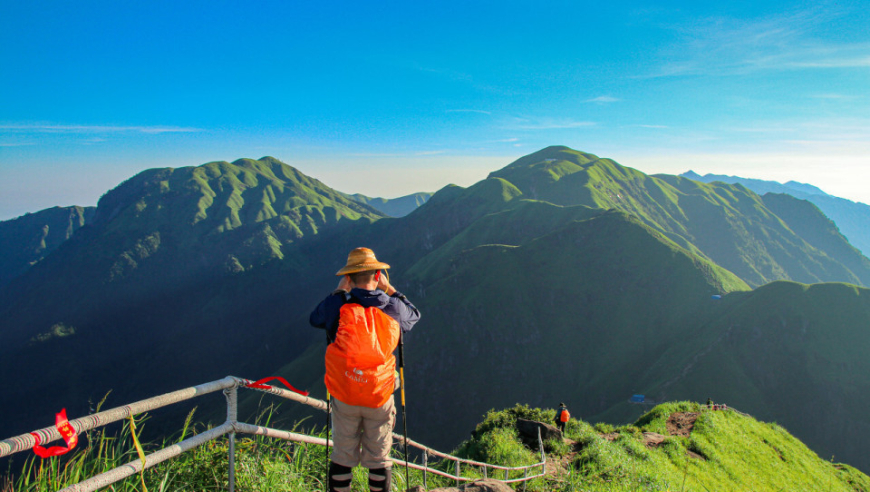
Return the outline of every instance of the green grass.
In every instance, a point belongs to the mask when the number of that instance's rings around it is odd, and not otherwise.
[[[568,465],[549,477],[532,480],[526,485],[530,492],[605,491],[668,491],[672,492],[821,490],[850,492],[870,490],[870,477],[851,467],[820,458],[778,424],[761,422],[732,411],[707,411],[691,401],[660,404],[631,425],[616,427],[571,419],[565,432],[569,441],[547,445],[550,470],[563,457]],[[324,447],[295,443],[261,437],[238,437],[236,448],[236,489],[242,491],[323,491],[322,481],[327,467]],[[127,424],[116,437],[92,431],[86,446],[69,456],[49,459],[28,458],[20,471],[0,481],[1,492],[31,492],[55,490],[136,459]],[[488,412],[471,437],[454,451],[458,456],[505,466],[522,466],[539,462],[539,454],[520,443],[515,426],[517,417],[551,422],[554,411],[517,405],[509,409]],[[227,490],[228,440],[218,439],[146,471],[144,477],[148,491],[186,490],[207,491]],[[689,437],[668,436],[666,421],[675,412],[701,412]],[[143,490],[139,475],[117,483],[108,490],[131,492]],[[354,472],[353,491],[366,491],[367,471],[358,467]],[[658,448],[645,446],[643,432],[653,432],[667,436]],[[150,451],[181,440],[196,429],[186,426],[181,436],[145,447]],[[406,489],[404,468],[394,465],[394,483],[399,490]],[[452,481],[429,475],[429,488],[452,486]],[[463,476],[483,477],[482,469],[462,466]],[[454,473],[453,462],[430,463],[435,468]],[[263,425],[269,425],[274,411],[271,407],[259,415]],[[423,484],[422,472],[411,471],[411,485]],[[603,433],[618,435],[611,442],[601,437]],[[501,471],[489,470],[488,476],[504,477]],[[523,474],[511,472],[511,479]]]

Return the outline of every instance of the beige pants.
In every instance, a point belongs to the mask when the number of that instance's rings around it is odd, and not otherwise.
[[[390,468],[392,463],[388,458],[393,440],[391,435],[395,424],[396,410],[392,395],[387,403],[378,408],[348,405],[332,397],[332,428],[334,444],[331,461],[352,468],[359,464],[368,469]]]

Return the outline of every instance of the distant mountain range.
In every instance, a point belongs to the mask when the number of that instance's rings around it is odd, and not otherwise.
[[[702,176],[689,170],[679,176],[707,183],[718,181],[726,183],[738,183],[760,195],[770,193],[787,194],[813,203],[828,217],[836,223],[843,235],[849,239],[850,243],[866,255],[870,252],[870,205],[833,196],[812,185],[790,181],[784,184],[773,181],[743,178],[732,176],[709,174]]]
[[[391,217],[402,217],[409,214],[428,201],[433,193],[421,192],[392,199],[378,198],[373,198],[360,194],[347,195],[349,198],[368,205]]]
[[[422,310],[423,318],[406,339],[409,430],[422,441],[449,449],[465,438],[486,410],[522,403],[548,407],[564,400],[584,420],[631,421],[640,411],[626,401],[631,394],[644,393],[655,399],[715,399],[784,425],[819,453],[870,469],[864,446],[870,435],[865,409],[870,403],[870,331],[870,263],[816,206],[788,195],[759,195],[739,184],[705,183],[675,176],[649,176],[608,159],[562,147],[550,147],[520,159],[471,187],[446,186],[406,216],[392,217],[270,158],[145,171],[105,194],[91,220],[54,251],[0,290],[0,379],[8,381],[0,395],[0,436],[39,428],[62,405],[73,415],[87,413],[87,398],[98,399],[112,388],[109,406],[231,374],[249,377],[280,375],[322,397],[323,333],[307,326],[308,312],[334,288],[349,249],[365,244],[392,266],[391,278]],[[290,407],[281,412],[286,419],[300,416]]]

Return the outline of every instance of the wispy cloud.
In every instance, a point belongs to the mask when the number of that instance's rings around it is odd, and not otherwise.
[[[493,114],[489,111],[473,109],[450,109],[445,111],[448,113],[474,113],[488,115]]]
[[[750,20],[729,18],[692,19],[687,25],[669,26],[682,39],[662,52],[663,61],[658,70],[647,77],[660,77],[686,75],[720,75],[745,74],[759,71],[845,68],[870,68],[870,43],[833,42],[814,35],[815,29],[819,26],[828,25],[839,14],[830,10],[815,9]]]
[[[12,147],[31,146],[36,144],[31,142],[13,143],[6,143],[0,142],[0,147]]]
[[[860,96],[841,94],[830,93],[826,94],[814,94],[809,97],[820,99],[841,100],[851,100],[859,98]]]
[[[113,133],[140,133],[151,134],[174,133],[191,133],[205,131],[199,128],[185,127],[157,126],[121,126],[99,125],[70,125],[48,124],[0,124],[0,131],[6,130],[20,132],[57,133],[74,133],[91,134],[96,133],[100,134]]]
[[[640,124],[636,124],[638,125],[630,125],[633,126],[642,128],[657,129],[667,129],[671,127],[664,125]]]
[[[598,123],[590,121],[582,121],[567,119],[558,119],[544,118],[536,120],[532,120],[523,118],[517,118],[512,122],[507,124],[505,128],[516,130],[544,130],[567,129],[595,126]]]
[[[583,101],[585,103],[611,103],[620,101],[620,99],[611,96],[605,95]]]

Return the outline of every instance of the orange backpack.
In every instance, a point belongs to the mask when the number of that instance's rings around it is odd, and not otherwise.
[[[400,330],[398,322],[375,307],[363,308],[360,304],[348,303],[341,307],[338,328],[335,341],[327,347],[325,360],[326,364],[325,384],[329,393],[342,402],[351,405],[378,408],[387,402],[394,391],[395,377],[395,357],[393,353],[399,342]]]
[[[566,408],[561,409],[560,417],[559,415],[560,422],[564,423],[568,422],[570,418],[570,414]]]

